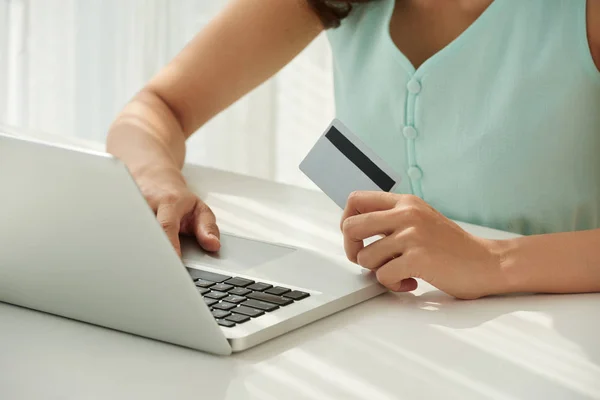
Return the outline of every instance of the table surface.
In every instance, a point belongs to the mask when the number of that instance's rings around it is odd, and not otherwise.
[[[421,282],[420,288],[412,294],[385,294],[241,353],[228,357],[220,357],[0,303],[0,399],[262,399],[440,399],[490,398],[495,399],[563,399],[600,398],[600,294],[568,295],[503,296],[472,301],[458,301]],[[215,211],[224,231],[326,251],[343,252],[338,227],[340,210],[321,193],[196,166],[185,166],[185,174],[192,187],[208,201]]]

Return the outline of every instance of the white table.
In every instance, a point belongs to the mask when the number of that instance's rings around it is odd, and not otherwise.
[[[600,398],[600,294],[559,296],[509,296],[470,301],[457,301],[423,283],[415,294],[386,294],[242,353],[227,357],[218,357],[0,303],[0,399],[261,399],[441,399],[491,398],[496,399],[563,399]],[[340,212],[332,202],[319,193],[209,169],[187,166],[185,173],[192,186],[205,197],[216,212],[223,230],[241,234],[329,251],[342,252],[338,223]]]

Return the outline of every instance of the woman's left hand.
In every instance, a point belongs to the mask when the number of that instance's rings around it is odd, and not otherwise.
[[[418,286],[414,278],[420,278],[441,290],[455,297],[465,299],[473,299],[506,291],[506,285],[499,258],[493,251],[494,241],[478,238],[468,233],[416,196],[394,194],[383,192],[355,192],[349,198],[342,219],[345,251],[349,259],[365,268],[375,271],[378,281],[392,291],[412,291]],[[365,247],[363,240],[382,234],[382,238]]]

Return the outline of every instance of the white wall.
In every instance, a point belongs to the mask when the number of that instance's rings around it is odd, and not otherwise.
[[[49,133],[80,137],[103,142],[110,122],[123,105],[157,71],[226,3],[222,0],[0,0],[0,122]],[[334,115],[330,54],[326,38],[322,35],[281,73],[208,123],[190,140],[188,161],[208,165],[299,185],[312,186],[297,169],[298,163]]]

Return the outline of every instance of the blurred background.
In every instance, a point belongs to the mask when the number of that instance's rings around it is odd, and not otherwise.
[[[226,4],[227,0],[0,0],[0,123],[26,131],[103,144],[110,124],[123,105],[201,29]],[[334,116],[333,85],[330,50],[326,37],[322,34],[304,52],[272,79],[242,99],[200,129],[189,141],[187,162],[201,164],[304,187],[313,186],[298,170],[298,164]]]

